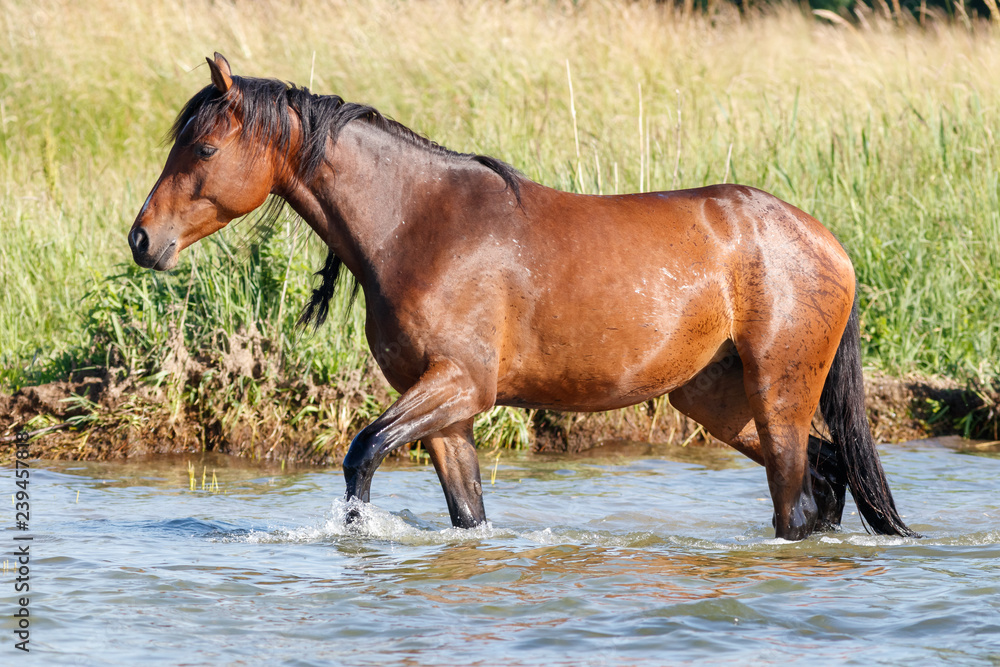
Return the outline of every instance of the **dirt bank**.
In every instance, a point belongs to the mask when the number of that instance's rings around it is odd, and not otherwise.
[[[290,381],[269,376],[267,366],[253,361],[260,353],[251,337],[232,347],[231,359],[208,372],[204,365],[179,351],[170,362],[176,377],[186,378],[186,384],[159,384],[115,379],[119,374],[99,370],[66,381],[25,388],[11,395],[0,395],[0,436],[9,440],[17,431],[56,427],[31,441],[32,455],[42,458],[104,460],[148,455],[210,451],[255,459],[327,465],[339,464],[352,436],[393,400],[375,367],[359,370],[326,387],[300,380]],[[966,386],[941,378],[919,377],[892,378],[878,373],[867,376],[868,411],[877,439],[883,443],[954,434],[997,439],[999,393],[995,390]],[[577,452],[609,440],[643,441],[696,446],[722,446],[693,422],[676,412],[664,398],[613,412],[588,414],[541,411],[534,413],[528,433],[533,450],[548,452]],[[3,461],[10,461],[11,445],[3,449]]]

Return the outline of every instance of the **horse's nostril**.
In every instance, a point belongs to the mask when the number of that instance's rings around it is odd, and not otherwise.
[[[133,252],[143,254],[147,252],[149,247],[149,238],[147,233],[141,228],[136,228],[129,234],[129,243]]]

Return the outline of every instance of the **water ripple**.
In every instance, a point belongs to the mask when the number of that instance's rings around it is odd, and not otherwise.
[[[496,482],[485,489],[491,523],[472,530],[452,529],[435,475],[428,466],[380,469],[370,505],[345,504],[339,470],[266,477],[247,469],[219,470],[220,493],[189,490],[186,464],[149,470],[117,464],[50,464],[33,495],[32,627],[40,658],[46,665],[101,664],[476,665],[594,665],[843,663],[996,664],[1000,655],[1000,473],[1000,461],[931,446],[885,449],[885,463],[899,504],[925,539],[868,536],[849,502],[843,530],[792,543],[774,539],[763,471],[743,464],[728,466],[718,453],[703,467],[693,459],[545,460],[518,459],[499,466]]]

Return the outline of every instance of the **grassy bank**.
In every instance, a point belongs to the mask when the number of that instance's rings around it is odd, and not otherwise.
[[[92,3],[0,2],[0,392],[89,373],[188,419],[215,419],[223,430],[252,425],[267,405],[274,421],[311,420],[316,447],[343,445],[335,430],[353,429],[389,398],[367,359],[360,309],[348,311],[346,300],[318,334],[294,328],[294,322],[325,252],[304,228],[287,218],[263,241],[243,222],[190,250],[172,275],[159,275],[132,267],[124,236],[167,155],[161,141],[180,106],[209,79],[203,58],[219,49],[238,73],[277,77],[373,106],[452,149],[497,155],[539,182],[569,190],[604,193],[679,188],[725,181],[759,186],[817,216],[839,236],[857,265],[864,310],[865,360],[871,367],[893,375],[922,372],[989,386],[1000,374],[1000,191],[996,134],[1000,129],[1000,42],[989,24],[897,21],[864,9],[861,24],[829,24],[790,7],[742,17],[727,5],[706,16],[684,17],[664,4],[613,2],[554,3],[433,0],[426,2],[145,2],[102,0]],[[480,422],[480,435],[489,442],[521,442],[528,436],[525,413],[505,409]],[[314,388],[349,383],[358,389],[345,413]],[[75,413],[82,425],[120,418],[85,404]],[[256,354],[256,364],[240,365],[240,349]]]

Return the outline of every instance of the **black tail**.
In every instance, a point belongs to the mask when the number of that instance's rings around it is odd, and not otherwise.
[[[907,527],[898,513],[879,459],[865,409],[865,399],[860,350],[859,308],[856,297],[851,314],[821,395],[820,410],[828,426],[839,460],[840,473],[845,477],[862,517],[876,533],[903,536],[920,536]]]

